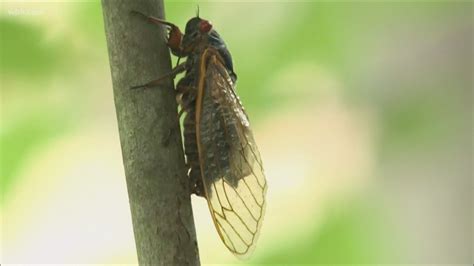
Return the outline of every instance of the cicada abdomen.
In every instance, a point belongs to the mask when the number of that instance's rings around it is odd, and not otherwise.
[[[237,77],[234,71],[231,55],[221,37],[213,28],[210,22],[198,16],[188,20],[184,36],[176,25],[153,17],[146,17],[150,22],[167,26],[169,30],[168,45],[174,55],[186,58],[186,62],[179,65],[169,74],[173,77],[178,73],[185,71],[185,75],[176,85],[178,102],[186,115],[184,119],[184,140],[186,159],[189,170],[189,175],[194,193],[207,199],[209,209],[219,236],[230,251],[241,258],[249,255],[255,246],[262,222],[265,208],[265,196],[267,187],[261,158],[251,130],[249,120],[235,89]],[[144,85],[149,86],[157,85],[162,78]]]

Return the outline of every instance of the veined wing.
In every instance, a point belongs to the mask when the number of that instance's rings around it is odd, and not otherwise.
[[[196,113],[196,130],[201,170],[206,196],[211,214],[220,237],[229,250],[239,257],[245,257],[250,254],[255,246],[263,218],[265,206],[265,196],[267,187],[261,158],[253,136],[247,116],[238,97],[235,92],[233,83],[217,51],[209,47],[202,55],[200,65],[200,78],[198,84],[198,93]]]

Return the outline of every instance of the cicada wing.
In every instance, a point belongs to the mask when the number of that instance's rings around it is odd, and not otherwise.
[[[218,53],[210,47],[204,53],[201,59],[196,114],[196,130],[202,177],[209,208],[215,225],[222,240],[229,250],[239,257],[245,257],[250,254],[255,246],[262,222],[265,208],[265,196],[267,187],[260,155],[253,136],[247,116],[241,103],[234,90],[234,85]]]

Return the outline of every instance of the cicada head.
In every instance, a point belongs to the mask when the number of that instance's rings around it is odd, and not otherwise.
[[[201,18],[198,16],[193,18],[192,18],[187,22],[184,35],[182,42],[182,46],[183,46],[185,50],[194,50],[194,48],[200,44],[203,40],[207,40],[207,36],[209,35],[212,30],[212,25],[210,21]]]

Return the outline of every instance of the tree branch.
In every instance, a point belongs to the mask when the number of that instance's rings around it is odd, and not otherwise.
[[[122,151],[139,264],[168,265],[199,265],[199,257],[191,206],[188,179],[185,173],[185,165],[172,80],[157,88],[130,90],[131,86],[148,82],[170,71],[171,64],[169,52],[164,42],[165,30],[130,15],[130,10],[135,10],[158,17],[163,17],[164,11],[162,0],[102,0],[105,28],[112,76],[114,96]]]

